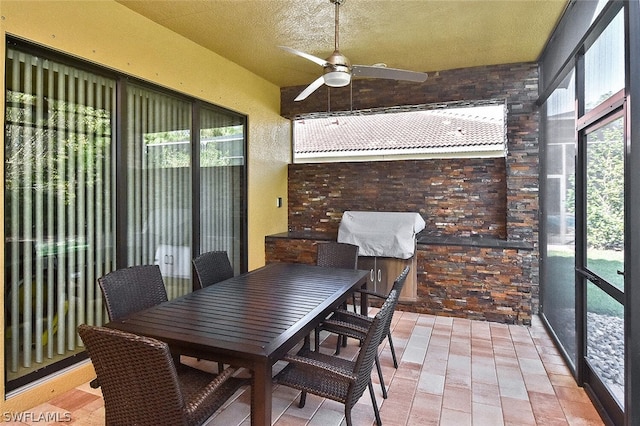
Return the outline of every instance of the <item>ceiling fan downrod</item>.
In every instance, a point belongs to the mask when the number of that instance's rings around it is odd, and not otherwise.
[[[335,24],[334,26],[335,30],[334,43],[335,49],[334,49],[337,53],[339,50],[339,6],[344,3],[345,0],[330,0],[331,2],[335,4],[335,9],[334,20]]]
[[[335,47],[334,51],[326,61],[324,68],[324,82],[327,86],[334,87],[343,87],[347,85],[351,82],[351,64],[347,58],[339,52],[339,6],[346,0],[329,0],[335,4]]]

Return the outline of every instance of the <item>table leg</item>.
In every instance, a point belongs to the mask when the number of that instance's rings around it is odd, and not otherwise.
[[[251,426],[271,426],[272,408],[272,365],[268,363],[257,363],[253,371],[253,381],[251,391]]]
[[[361,305],[360,310],[360,314],[364,315],[368,315],[368,297],[366,293],[360,293],[360,303]],[[366,282],[365,283],[361,288],[366,289]],[[354,305],[354,309],[355,311],[355,307]]]

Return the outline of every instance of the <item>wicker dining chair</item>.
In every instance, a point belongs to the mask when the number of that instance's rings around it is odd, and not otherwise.
[[[217,283],[233,277],[234,271],[226,251],[210,251],[201,254],[192,260],[193,270],[193,290],[197,290]],[[224,363],[218,362],[218,371],[224,370]]]
[[[162,275],[158,265],[137,265],[116,270],[106,274],[97,280],[102,293],[109,320],[113,321],[164,302],[168,300],[167,294]],[[91,388],[99,388],[100,384],[98,379],[94,379],[90,383]],[[176,362],[179,357],[176,355]]]
[[[317,243],[317,266],[330,267],[349,269],[357,269],[359,248],[357,245],[347,243],[333,242]],[[355,304],[355,297],[354,293],[351,293],[352,302]]]
[[[347,243],[331,242],[317,244],[317,260],[316,264],[319,266],[349,269],[357,269],[359,246]]]
[[[364,392],[365,388],[369,389],[377,425],[381,426],[381,421],[371,379],[373,365],[384,330],[387,319],[393,312],[392,296],[382,307],[373,319],[355,361],[348,360],[337,356],[311,351],[305,346],[295,355],[287,355],[282,359],[288,363],[274,378],[275,383],[302,390],[298,407],[304,407],[307,393],[310,393],[342,403],[345,407],[346,426],[352,426],[351,411]],[[391,290],[391,295],[395,294],[395,290]]]
[[[194,281],[194,290],[206,287],[219,282],[234,277],[234,271],[229,259],[226,251],[210,251],[200,255],[192,260]]]
[[[317,251],[316,266],[331,267],[347,269],[357,269],[359,247],[353,244],[336,242],[325,242],[317,244]],[[317,328],[314,333],[315,337],[316,346],[319,344],[320,332]],[[356,301],[354,292],[351,292],[351,298],[354,305]],[[342,308],[347,309],[347,302],[345,301]]]
[[[344,309],[338,309],[326,319],[323,322],[317,329],[331,332],[339,336],[336,345],[336,356],[340,353],[341,340],[350,337],[363,342],[367,334],[368,329],[373,322],[373,318]],[[378,344],[382,343],[386,337],[388,340],[394,364],[394,368],[398,369],[398,365],[390,329],[392,318],[401,292],[407,277],[410,268],[408,265],[395,280],[390,293],[386,296],[381,294],[366,290],[361,290],[369,297],[373,296],[384,300],[392,306],[391,314],[387,317],[384,326],[384,331]],[[375,363],[382,391],[383,397],[386,399],[388,395],[383,376],[378,354],[376,351]],[[316,343],[316,351],[319,351],[319,347]]]
[[[183,365],[175,366],[167,344],[158,340],[107,328],[82,324],[78,326],[78,332],[85,345],[101,385],[104,401],[106,425],[140,426],[177,425],[201,425],[225,403],[240,387],[250,383],[247,379],[232,377],[236,370],[229,368],[217,375]]]
[[[162,275],[158,265],[138,265],[115,270],[97,279],[101,289],[110,321],[113,321],[164,302],[168,300],[167,294]]]

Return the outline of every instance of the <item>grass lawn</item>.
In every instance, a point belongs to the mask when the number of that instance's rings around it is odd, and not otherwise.
[[[574,271],[575,270],[573,252],[563,250],[549,249],[548,254],[548,276],[551,282],[553,295],[560,300],[574,301]],[[622,276],[616,272],[624,269],[623,252],[608,250],[589,250],[588,268],[621,289],[623,281]],[[587,286],[587,308],[589,312],[619,317],[623,317],[623,306],[590,282]]]

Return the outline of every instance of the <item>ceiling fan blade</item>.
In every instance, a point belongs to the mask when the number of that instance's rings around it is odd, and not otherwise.
[[[425,73],[377,66],[353,65],[352,70],[352,75],[356,77],[365,78],[374,78],[391,79],[418,82],[424,82],[427,78],[427,74]]]
[[[279,46],[280,48],[289,52],[296,55],[300,56],[313,62],[319,65],[325,67],[323,66],[327,65],[327,61],[324,59],[319,58],[313,55],[291,48],[284,46]]]
[[[324,80],[323,76],[321,76],[304,89],[294,100],[295,101],[301,101],[305,99],[319,88],[324,84]]]

